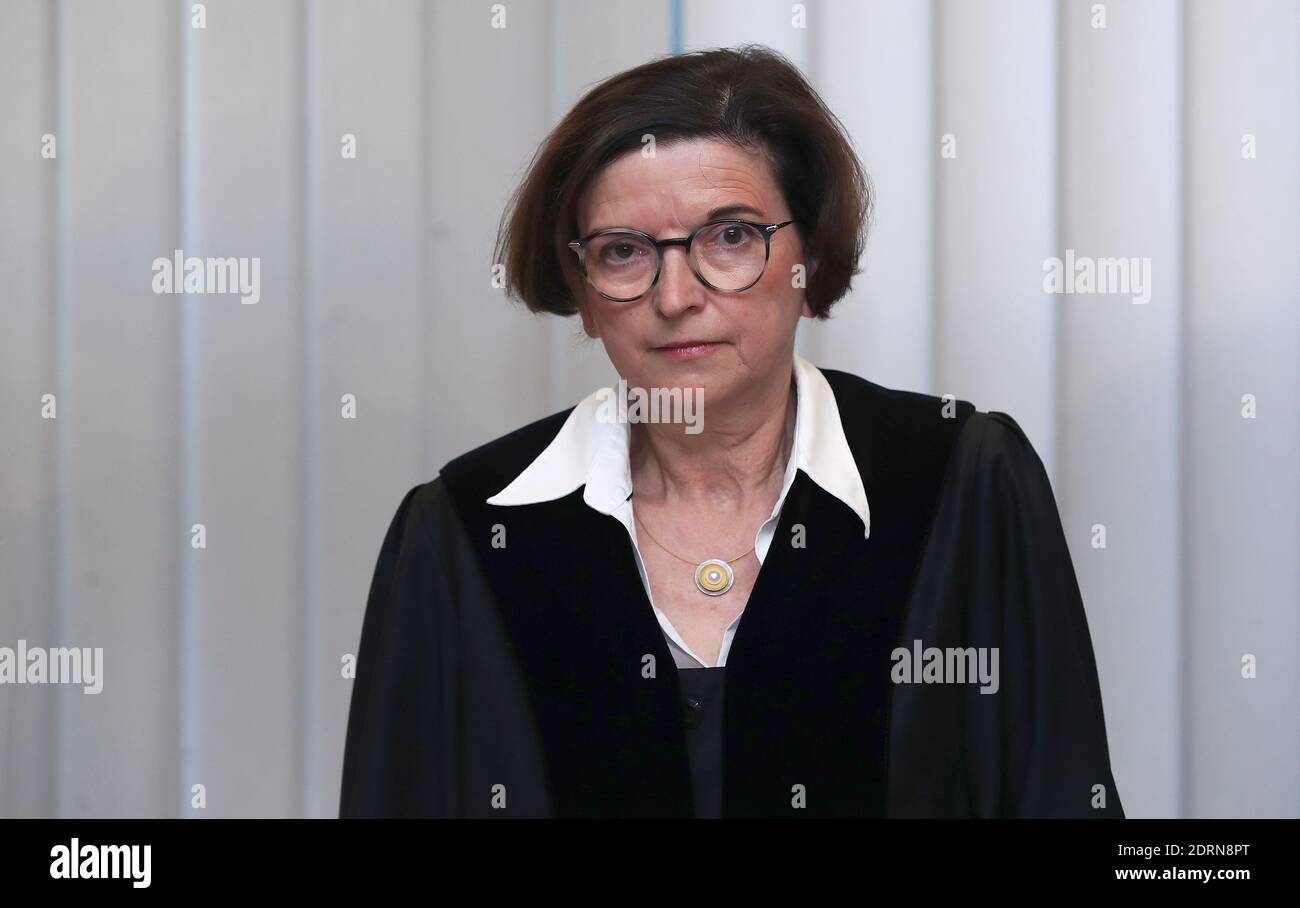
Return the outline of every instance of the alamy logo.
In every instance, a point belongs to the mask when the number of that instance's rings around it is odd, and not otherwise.
[[[699,434],[702,430],[704,399],[704,388],[629,388],[625,379],[619,379],[617,395],[611,386],[597,390],[597,399],[601,401],[596,413],[598,421],[602,423],[620,422],[625,423],[685,423],[685,434]]]
[[[260,258],[212,258],[184,257],[183,250],[175,249],[172,258],[158,257],[152,261],[152,289],[155,294],[215,294],[240,293],[242,304],[256,304],[260,299]]]
[[[0,647],[0,684],[83,684],[85,694],[100,694],[103,684],[102,669],[103,647],[90,648],[86,647],[58,648],[28,647],[25,639],[19,639],[16,648]]]
[[[891,660],[895,663],[891,671],[893,683],[960,684],[980,682],[980,694],[995,694],[1000,686],[998,672],[999,652],[997,647],[927,647],[923,648],[922,640],[913,640],[913,648],[897,647],[891,652]]]
[[[1151,258],[1102,258],[1076,257],[1074,249],[1067,249],[1065,260],[1054,257],[1044,260],[1043,267],[1044,272],[1043,291],[1053,294],[1111,294],[1132,295],[1132,304],[1147,304],[1151,298]]]
[[[134,888],[149,888],[151,881],[151,845],[80,845],[78,838],[72,838],[69,845],[57,845],[51,849],[50,877],[54,879],[132,879]]]

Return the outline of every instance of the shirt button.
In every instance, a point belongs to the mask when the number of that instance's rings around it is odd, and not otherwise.
[[[684,721],[687,728],[692,730],[697,728],[702,724],[704,717],[704,705],[702,701],[692,697],[689,697],[684,699]]]

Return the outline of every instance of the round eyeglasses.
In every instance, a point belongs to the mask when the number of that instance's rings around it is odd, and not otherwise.
[[[630,302],[645,296],[657,282],[662,268],[664,247],[684,246],[692,272],[707,287],[719,292],[741,292],[755,285],[764,273],[770,254],[771,237],[776,230],[791,224],[792,220],[774,224],[764,224],[743,220],[725,219],[706,222],[685,237],[657,240],[649,234],[629,228],[607,228],[568,243],[578,256],[580,267],[585,278],[602,297],[617,302]]]

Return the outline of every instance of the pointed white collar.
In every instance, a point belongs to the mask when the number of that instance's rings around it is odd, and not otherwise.
[[[611,515],[632,493],[629,458],[630,425],[626,422],[603,420],[598,414],[609,407],[610,388],[601,388],[584,398],[571,412],[552,442],[511,482],[485,502],[501,506],[531,504],[561,498],[584,485],[583,501],[599,512]],[[818,486],[850,507],[862,520],[865,537],[870,535],[870,515],[865,490],[843,428],[833,390],[819,369],[795,352],[793,363],[797,402],[793,456],[795,468],[803,470]],[[627,394],[625,385],[613,393]]]

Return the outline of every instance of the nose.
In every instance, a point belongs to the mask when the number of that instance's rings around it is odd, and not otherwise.
[[[666,247],[662,251],[662,261],[659,279],[652,291],[655,308],[666,317],[677,317],[693,308],[698,308],[704,304],[708,289],[697,278],[691,268],[685,246],[675,245]]]

